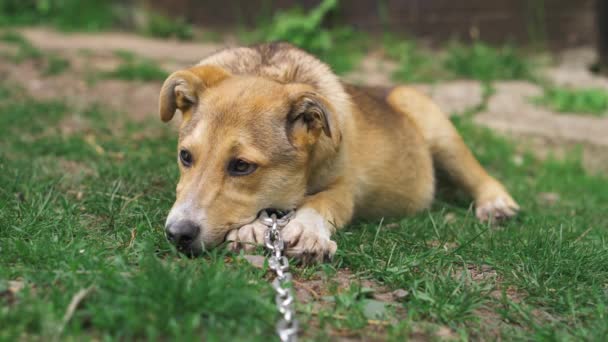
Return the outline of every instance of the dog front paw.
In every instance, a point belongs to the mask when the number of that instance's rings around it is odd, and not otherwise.
[[[332,231],[330,224],[318,213],[315,210],[308,208],[297,211],[295,217],[282,229],[281,234],[286,244],[287,248],[286,254],[299,260],[304,263],[310,263],[327,261],[331,260],[337,249],[337,244],[330,239]]]
[[[235,251],[243,250],[247,252],[254,251],[259,246],[264,244],[264,233],[269,228],[257,220],[256,221],[233,230],[228,233],[226,237],[228,244],[227,246],[230,250]]]

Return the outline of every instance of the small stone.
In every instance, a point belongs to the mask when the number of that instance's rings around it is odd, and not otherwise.
[[[481,268],[482,272],[488,272],[493,271],[493,269],[490,265],[484,264],[480,266],[482,267]]]
[[[254,267],[262,269],[264,266],[265,261],[265,257],[260,255],[243,255],[243,258],[249,262]]]
[[[408,291],[404,289],[399,289],[389,292],[378,292],[374,293],[372,297],[377,300],[385,302],[393,302],[400,301],[404,300],[408,295],[409,297],[409,291]]]
[[[408,291],[404,289],[397,289],[391,293],[394,299],[398,301],[405,299],[408,295],[409,297],[409,291]]]
[[[307,303],[313,300],[314,299],[310,293],[305,289],[297,287],[296,287],[295,291],[295,295],[298,302],[301,303]]]

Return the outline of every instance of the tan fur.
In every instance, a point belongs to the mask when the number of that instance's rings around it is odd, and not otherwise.
[[[308,54],[284,42],[249,47],[226,49],[206,58],[193,68],[176,72],[168,78],[161,92],[160,115],[164,121],[170,120],[176,108],[183,113],[178,149],[188,149],[195,160],[191,167],[180,166],[181,176],[177,189],[177,199],[167,221],[168,226],[181,219],[191,220],[201,226],[201,233],[195,242],[210,247],[229,239],[233,248],[245,248],[262,242],[264,228],[254,219],[263,208],[297,209],[296,216],[283,231],[291,254],[318,260],[332,255],[337,247],[329,237],[334,230],[347,224],[355,217],[374,218],[412,214],[429,207],[435,191],[434,167],[443,169],[474,198],[480,219],[511,216],[519,208],[499,182],[489,176],[474,158],[450,122],[430,99],[408,87],[398,87],[392,90],[372,89],[343,85],[327,66]],[[234,177],[228,174],[225,166],[233,157],[259,165],[251,175]]]

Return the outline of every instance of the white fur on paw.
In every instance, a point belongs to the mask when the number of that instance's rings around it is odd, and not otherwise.
[[[516,215],[519,210],[519,206],[515,202],[515,201],[508,196],[499,196],[492,200],[486,201],[476,205],[476,214],[477,218],[481,221],[495,221],[511,217]]]
[[[251,223],[234,230],[230,231],[226,237],[226,241],[229,241],[228,248],[234,251],[244,250],[248,252],[256,249],[260,245],[264,245],[264,236],[266,229],[268,228],[257,220]]]
[[[282,229],[281,233],[287,247],[287,255],[298,258],[304,263],[319,262],[330,260],[337,250],[337,244],[330,239],[332,231],[330,224],[317,212],[310,208],[305,208],[297,211],[295,217]]]

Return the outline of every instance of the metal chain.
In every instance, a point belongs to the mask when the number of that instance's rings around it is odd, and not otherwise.
[[[276,329],[278,335],[281,341],[297,342],[298,323],[295,317],[295,299],[292,288],[288,286],[292,279],[292,275],[288,272],[289,268],[288,260],[284,253],[285,245],[280,233],[280,229],[284,227],[289,221],[293,215],[294,211],[284,212],[274,212],[270,213],[265,210],[261,212],[259,221],[269,228],[265,232],[264,239],[265,247],[270,251],[271,255],[268,260],[270,268],[276,273],[276,277],[272,283],[272,285],[276,293],[275,298],[276,305],[278,310],[283,316],[277,324]]]

